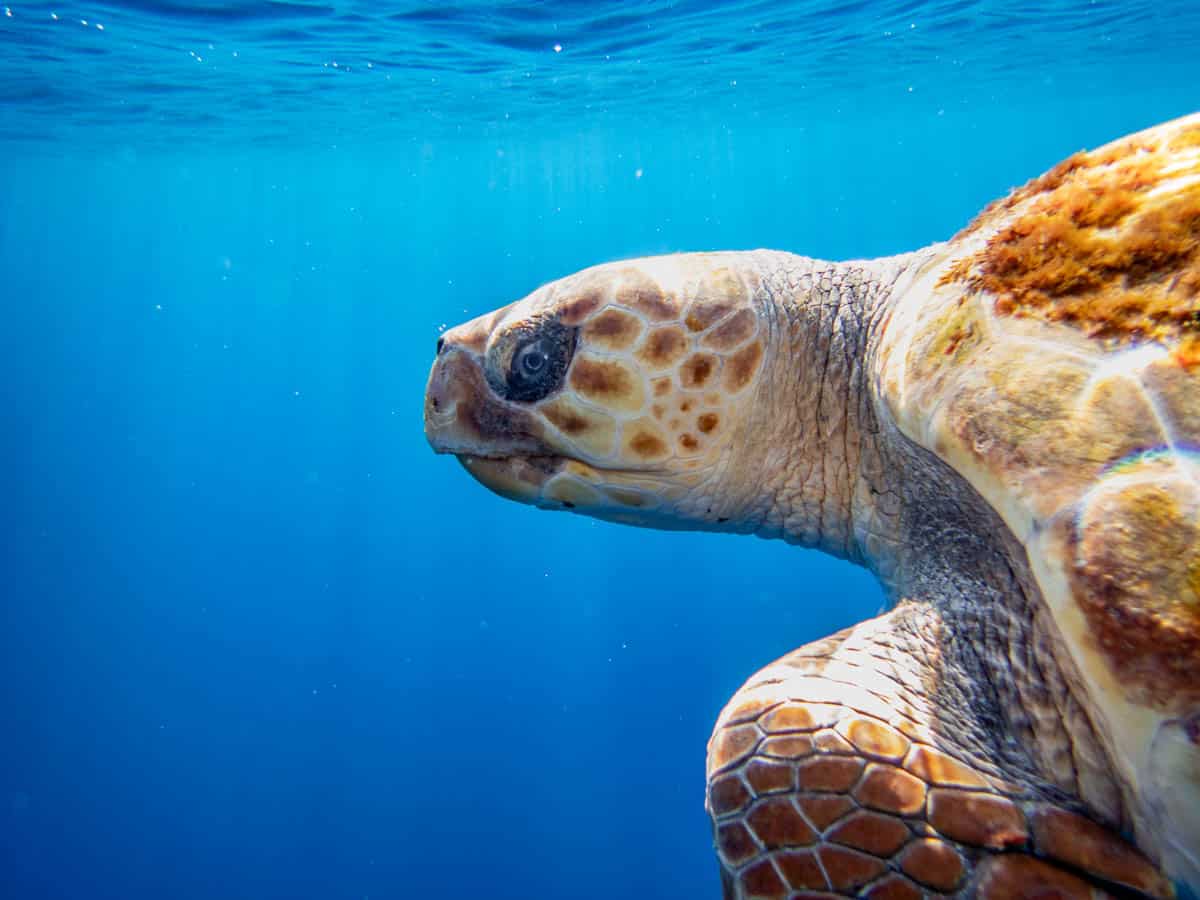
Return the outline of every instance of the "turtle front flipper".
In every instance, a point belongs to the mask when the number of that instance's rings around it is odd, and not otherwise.
[[[990,697],[978,696],[965,703],[946,702],[959,689],[941,669],[938,648],[943,626],[931,605],[906,601],[887,614],[795,651],[753,676],[722,712],[709,745],[707,807],[712,818],[726,900],[842,895],[887,898],[950,896],[1001,898],[1037,897],[1174,896],[1169,882],[1122,835],[1067,805],[1061,792],[1040,783],[1000,734]]]

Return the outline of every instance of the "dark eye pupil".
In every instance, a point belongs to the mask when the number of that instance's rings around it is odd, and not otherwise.
[[[534,376],[538,374],[545,368],[547,361],[547,356],[542,350],[535,346],[522,351],[520,363],[523,374],[530,376]]]

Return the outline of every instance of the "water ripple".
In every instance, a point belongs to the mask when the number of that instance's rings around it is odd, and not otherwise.
[[[5,70],[0,126],[4,133],[71,136],[85,120],[91,133],[149,125],[157,138],[174,139],[168,124],[207,122],[205,135],[295,133],[298,141],[313,135],[368,133],[381,128],[484,130],[515,121],[526,127],[584,116],[686,116],[697,110],[752,106],[759,116],[796,109],[831,95],[871,89],[898,91],[952,82],[968,70],[976,83],[1071,66],[1093,69],[1099,78],[1117,60],[1141,55],[1152,66],[1166,54],[1195,57],[1200,33],[1200,3],[1181,2],[1068,0],[1013,3],[949,0],[940,2],[843,0],[786,4],[759,0],[714,5],[700,0],[653,0],[646,2],[407,3],[384,11],[375,3],[132,1],[67,7],[52,3],[19,3],[0,11],[0,62]]]

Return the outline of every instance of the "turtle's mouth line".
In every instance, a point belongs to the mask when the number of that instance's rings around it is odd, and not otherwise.
[[[499,464],[522,463],[532,469],[548,477],[557,473],[568,463],[574,462],[598,472],[611,473],[629,473],[629,469],[600,465],[559,454],[528,454],[473,452],[474,453],[457,452],[453,453],[459,461],[469,467],[472,462],[489,462]]]
[[[467,464],[478,461],[488,461],[499,463],[519,461],[524,463],[531,467],[548,475],[554,474],[571,458],[559,455],[526,455],[506,453],[456,453],[455,456],[462,462]]]

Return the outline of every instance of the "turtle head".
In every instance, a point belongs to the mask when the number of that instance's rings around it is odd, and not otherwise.
[[[747,492],[729,489],[741,434],[753,426],[755,396],[766,351],[765,331],[755,301],[757,276],[733,254],[688,254],[613,264],[589,269],[543,287],[518,302],[443,333],[426,390],[424,417],[427,439],[437,452],[455,454],[476,480],[505,497],[546,508],[567,509],[606,519],[656,527],[725,529],[742,514]]]

